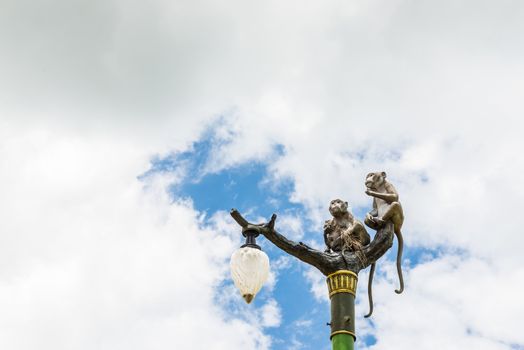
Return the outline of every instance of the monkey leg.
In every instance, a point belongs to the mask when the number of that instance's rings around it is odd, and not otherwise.
[[[402,208],[399,202],[394,202],[389,205],[387,210],[386,211],[382,216],[380,219],[384,221],[389,221],[387,220],[393,219],[398,216],[401,216],[403,219],[403,215]]]
[[[377,218],[369,216],[371,217],[366,217],[364,221],[367,226],[372,229],[377,230],[380,228],[377,222],[376,223],[376,219]]]
[[[351,235],[355,237],[359,242],[362,246],[368,245],[370,242],[370,236],[369,234],[362,223],[358,221],[357,220],[351,232]]]

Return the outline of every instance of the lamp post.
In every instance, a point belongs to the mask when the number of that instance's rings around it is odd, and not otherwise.
[[[324,226],[324,236],[327,248],[324,252],[312,248],[301,242],[297,243],[290,240],[276,231],[274,227],[277,215],[273,214],[269,222],[260,224],[249,223],[235,208],[230,213],[234,220],[241,226],[246,242],[240,249],[233,253],[231,261],[231,270],[234,281],[246,302],[250,303],[266,279],[269,268],[269,260],[256,244],[255,237],[262,235],[283,251],[315,267],[328,278],[326,279],[331,306],[330,337],[333,350],[353,350],[356,337],[355,328],[355,298],[359,271],[371,265],[368,293],[370,306],[370,311],[366,318],[371,315],[373,308],[371,290],[371,284],[376,261],[385,254],[392,245],[395,234],[399,239],[399,251],[397,257],[397,265],[401,286],[397,293],[404,289],[400,264],[402,252],[402,237],[399,231],[403,218],[398,196],[392,185],[384,181],[377,186],[368,181],[371,175],[378,175],[385,181],[385,173],[370,173],[366,179],[366,194],[374,197],[373,210],[366,216],[365,225],[377,230],[372,242],[362,223],[355,218],[348,210],[348,203],[337,199],[331,202],[330,211],[333,216]],[[395,191],[393,195],[386,191]],[[382,202],[377,201],[378,197]]]
[[[247,229],[242,232],[246,239],[246,243],[233,253],[230,263],[233,281],[244,299],[248,304],[252,301],[267,279],[269,274],[269,258],[256,243],[256,238],[259,234],[257,230]]]

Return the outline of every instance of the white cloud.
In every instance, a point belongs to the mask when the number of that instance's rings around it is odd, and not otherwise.
[[[205,228],[190,202],[171,202],[165,186],[175,180],[169,175],[150,176],[143,184],[135,178],[147,164],[147,158],[128,141],[101,140],[95,143],[84,140],[76,134],[23,132],[3,129],[1,151],[0,191],[3,195],[0,206],[3,215],[2,226],[0,302],[1,306],[0,327],[6,331],[0,339],[1,348],[14,349],[90,349],[94,348],[161,349],[168,345],[183,349],[193,348],[196,340],[202,347],[268,349],[271,339],[263,334],[261,326],[228,313],[221,304],[215,304],[215,287],[228,276],[228,258],[237,244],[231,237],[223,234],[222,224],[217,218],[210,228]],[[278,320],[278,307],[274,300],[263,307],[264,325],[275,326]]]
[[[309,319],[298,319],[292,323],[293,331],[291,334],[291,338],[287,340],[287,344],[286,345],[289,350],[298,350],[303,348],[309,344],[303,344],[303,340],[308,338],[308,334],[313,331],[312,328],[313,321]]]
[[[298,241],[302,239],[304,235],[303,225],[303,221],[300,216],[291,214],[285,214],[278,217],[279,226],[283,232],[286,232],[287,237],[292,240]]]
[[[329,297],[327,292],[326,277],[321,273],[317,270],[309,266],[304,273],[304,277],[308,280],[311,285],[311,291],[318,302],[319,301],[329,302]]]
[[[375,284],[375,311],[373,316],[374,328],[363,327],[363,334],[379,334],[377,344],[368,348],[373,350],[415,348],[422,349],[433,349],[437,346],[449,349],[460,349],[476,347],[483,349],[510,349],[512,344],[522,344],[524,340],[519,331],[519,323],[515,322],[523,310],[523,304],[516,302],[524,287],[522,276],[524,272],[521,267],[507,268],[501,271],[485,260],[455,256],[446,256],[439,259],[419,265],[409,272],[407,284],[409,288],[400,296],[393,296],[394,267],[392,263],[386,266],[389,283],[379,279]],[[410,333],[410,337],[402,336]]]
[[[281,322],[281,311],[277,303],[274,299],[271,299],[267,302],[266,302],[262,309],[262,325],[265,327],[276,327],[280,326]]]

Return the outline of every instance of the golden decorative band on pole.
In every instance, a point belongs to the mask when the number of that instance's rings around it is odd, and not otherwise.
[[[355,296],[356,294],[357,283],[358,277],[354,272],[347,270],[340,270],[336,272],[327,276],[327,282],[329,294],[330,299],[334,295],[338,293],[349,293]]]
[[[356,336],[354,332],[349,331],[345,330],[340,330],[331,333],[330,338],[330,339],[334,338],[332,337],[339,334],[347,334],[352,336],[354,340],[356,340]]]

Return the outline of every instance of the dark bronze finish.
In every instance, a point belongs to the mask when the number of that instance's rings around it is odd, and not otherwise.
[[[256,243],[256,238],[259,234],[259,232],[255,230],[243,230],[242,234],[246,239],[246,240],[245,244],[241,246],[241,248],[248,247],[249,247],[261,250],[260,245],[259,247]]]
[[[279,233],[274,229],[275,222],[277,215],[273,214],[269,222],[260,224],[253,224],[244,219],[236,209],[231,209],[231,215],[242,228],[242,232],[251,231],[255,231],[262,235],[278,247],[298,259],[315,267],[327,276],[340,270],[350,270],[357,274],[360,270],[364,269],[384,255],[392,245],[394,234],[392,222],[387,222],[383,227],[379,229],[370,244],[361,248],[362,256],[356,252],[347,251],[341,252],[323,252],[312,248],[301,242],[295,242],[288,239]]]

